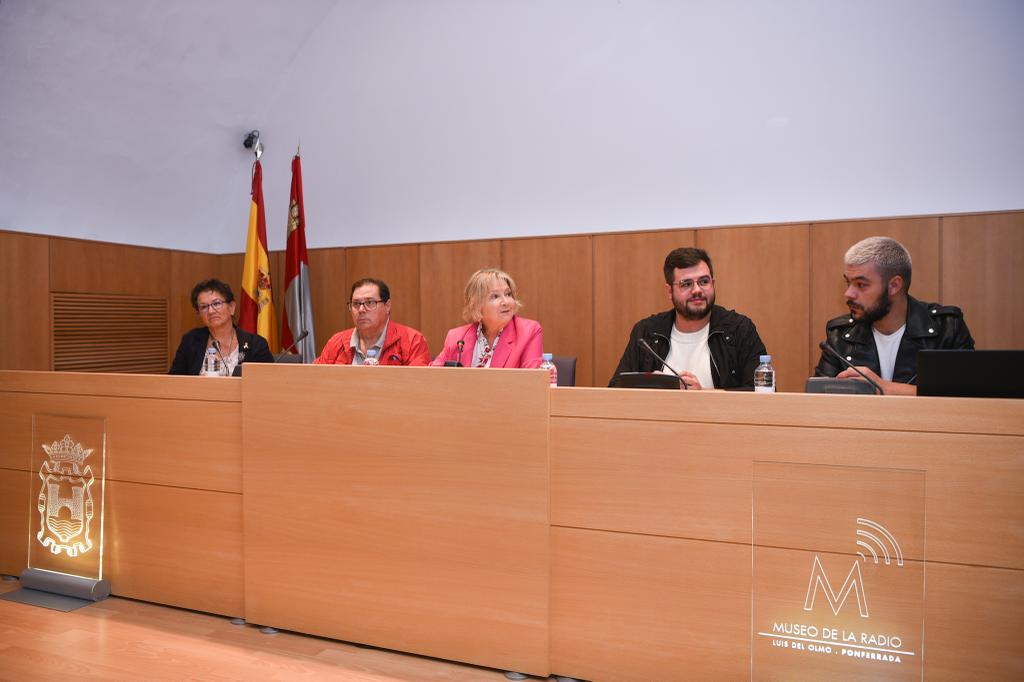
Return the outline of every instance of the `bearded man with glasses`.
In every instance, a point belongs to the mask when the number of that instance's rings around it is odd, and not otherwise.
[[[372,350],[380,365],[426,366],[431,360],[426,340],[419,331],[390,320],[391,304],[389,287],[384,281],[371,278],[357,280],[351,287],[348,305],[355,327],[334,334],[328,341],[314,364],[331,364],[360,365],[365,364],[368,351]]]
[[[636,323],[609,386],[618,386],[620,372],[659,372],[678,375],[687,389],[719,388],[752,390],[754,383],[754,371],[766,350],[752,321],[745,316],[716,304],[713,267],[707,253],[702,249],[686,247],[670,251],[664,262],[665,291],[674,308],[651,316]],[[655,353],[665,361],[656,358]]]

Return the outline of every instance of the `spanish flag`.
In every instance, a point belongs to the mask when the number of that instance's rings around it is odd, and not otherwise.
[[[243,267],[241,300],[238,327],[246,331],[258,334],[266,339],[272,352],[277,353],[279,349],[276,320],[273,301],[268,251],[264,202],[262,190],[262,168],[258,160],[254,163],[246,253]]]

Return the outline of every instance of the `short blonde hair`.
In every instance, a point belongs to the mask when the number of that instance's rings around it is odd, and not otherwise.
[[[479,323],[482,318],[482,311],[495,281],[503,281],[508,285],[515,303],[514,313],[518,313],[522,305],[518,295],[517,285],[509,274],[502,270],[494,268],[485,268],[477,271],[470,276],[465,288],[465,306],[463,310],[463,317],[466,322],[473,323]]]
[[[877,268],[886,285],[893,276],[901,276],[904,284],[902,292],[907,293],[911,282],[912,270],[912,261],[908,250],[898,241],[889,237],[873,236],[862,240],[849,248],[844,257],[845,265],[850,266],[872,264]]]

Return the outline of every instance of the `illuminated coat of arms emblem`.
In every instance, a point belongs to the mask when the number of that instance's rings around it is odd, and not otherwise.
[[[70,558],[89,551],[94,546],[88,534],[94,511],[91,489],[94,479],[92,469],[83,462],[94,450],[82,448],[82,443],[75,443],[69,435],[65,435],[62,441],[55,441],[50,445],[41,445],[50,458],[40,466],[39,476],[42,482],[38,498],[37,508],[40,513],[40,529],[36,539],[55,554],[65,551]]]

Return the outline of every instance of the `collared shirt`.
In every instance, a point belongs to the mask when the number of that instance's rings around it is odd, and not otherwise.
[[[358,329],[353,332],[351,339],[350,346],[353,350],[352,365],[360,365],[364,364],[365,357],[364,353],[360,350],[361,347]],[[381,353],[385,340],[390,319],[385,324],[380,336],[370,348],[375,349],[378,361],[381,361]]]
[[[495,337],[493,345],[488,345],[482,324],[477,324],[477,339],[474,347],[473,360],[471,366],[475,368],[480,367],[489,368],[492,360],[494,351],[498,344],[501,334],[501,332]]]

